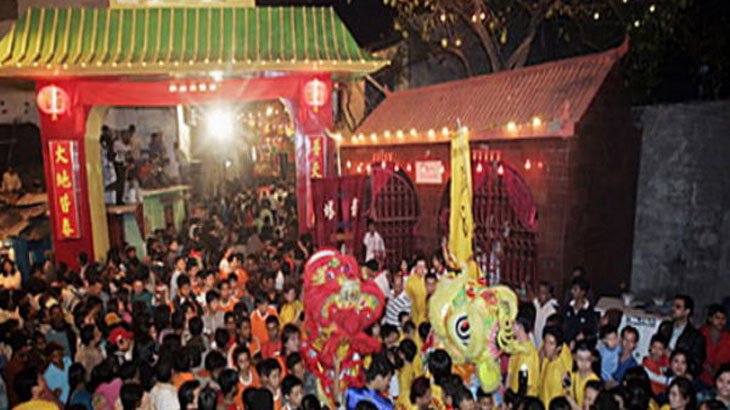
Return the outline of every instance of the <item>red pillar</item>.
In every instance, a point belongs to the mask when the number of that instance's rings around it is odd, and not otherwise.
[[[332,140],[326,136],[326,130],[332,130],[333,125],[332,104],[331,94],[333,89],[331,75],[327,73],[313,74],[310,78],[305,78],[300,85],[299,101],[295,104],[297,111],[298,126],[295,138],[296,174],[299,226],[300,232],[309,232],[313,225],[314,211],[312,207],[311,179],[312,173],[310,157],[312,147],[310,143],[310,138],[321,136],[325,142],[323,147],[325,162],[322,172],[324,177],[333,175],[336,171],[336,166],[333,162],[335,146]],[[307,83],[314,79],[324,82],[327,90],[326,97],[323,105],[318,107],[308,106],[304,94],[304,89]]]
[[[92,221],[90,215],[89,190],[88,186],[84,140],[86,129],[87,111],[79,102],[77,83],[70,81],[61,81],[51,82],[39,81],[36,85],[37,91],[47,85],[53,84],[63,89],[70,98],[68,110],[55,119],[50,115],[39,112],[46,187],[52,232],[53,246],[57,262],[65,262],[69,267],[74,268],[78,267],[77,257],[80,252],[84,251],[93,259]],[[57,180],[52,171],[50,145],[51,141],[74,141],[76,149],[75,164],[75,176],[74,187],[76,204],[77,224],[74,228],[78,230],[78,238],[68,239],[63,239],[61,222],[57,210],[59,199],[56,195],[53,185]]]

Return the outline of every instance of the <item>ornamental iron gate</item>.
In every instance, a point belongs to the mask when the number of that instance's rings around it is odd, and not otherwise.
[[[402,170],[395,171],[386,167],[381,167],[373,164],[371,178],[371,191],[374,198],[369,214],[375,223],[376,229],[384,239],[386,250],[385,267],[396,272],[402,259],[409,259],[412,254],[415,234],[415,229],[419,214],[419,206],[417,194],[411,180]]]
[[[501,161],[480,161],[475,158],[472,164],[472,173],[474,188],[473,198],[474,234],[474,245],[476,260],[491,283],[502,283],[517,286],[524,284],[528,286],[534,285],[538,279],[537,264],[537,213],[529,187],[516,169]],[[450,180],[443,193],[439,218],[440,236],[448,236],[450,196]]]

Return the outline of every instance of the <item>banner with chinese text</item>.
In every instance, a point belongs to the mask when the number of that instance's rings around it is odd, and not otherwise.
[[[359,259],[362,257],[362,240],[365,233],[367,220],[366,197],[368,177],[364,175],[352,175],[340,177],[329,177],[312,181],[312,192],[315,215],[315,225],[313,231],[315,241],[318,246],[333,246],[339,249],[344,245],[345,252]]]
[[[69,140],[55,140],[49,142],[49,155],[51,171],[54,214],[57,238],[63,240],[76,239],[80,238],[78,186],[78,165],[77,142]]]
[[[309,153],[310,177],[312,179],[320,179],[324,177],[325,171],[325,147],[326,141],[324,136],[320,135],[308,135],[309,149]]]

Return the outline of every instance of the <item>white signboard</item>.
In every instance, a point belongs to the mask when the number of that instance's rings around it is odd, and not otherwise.
[[[427,161],[415,161],[416,173],[416,184],[443,184],[443,174],[445,170],[442,161],[436,160],[431,160]]]

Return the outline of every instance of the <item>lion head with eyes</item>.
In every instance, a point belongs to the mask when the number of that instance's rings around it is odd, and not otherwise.
[[[362,368],[363,357],[380,350],[381,345],[379,340],[366,334],[365,330],[380,318],[385,303],[384,296],[376,283],[363,275],[355,259],[351,256],[343,255],[334,250],[325,249],[317,252],[306,263],[303,275],[303,296],[305,316],[304,335],[301,351],[306,366],[318,379],[323,393],[327,400],[332,400],[336,391],[342,392],[349,386],[361,386],[364,382]]]
[[[455,364],[472,363],[476,365],[478,374],[483,390],[491,392],[498,388],[500,380],[500,369],[498,360],[502,351],[512,352],[515,344],[512,325],[517,313],[517,298],[513,291],[504,286],[489,287],[481,281],[475,280],[467,275],[461,275],[449,280],[442,280],[429,302],[429,318],[437,340],[451,356]]]

